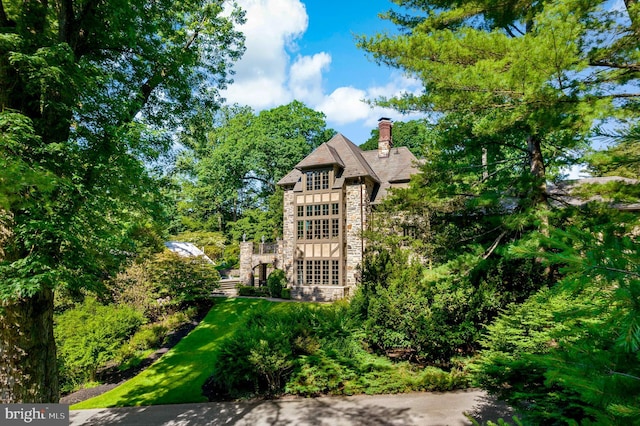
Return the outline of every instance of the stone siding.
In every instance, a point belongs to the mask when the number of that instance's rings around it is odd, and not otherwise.
[[[349,295],[349,288],[340,286],[293,286],[291,290],[291,295],[292,299],[304,301],[334,301],[342,299]]]
[[[240,282],[244,285],[252,285],[253,281],[252,279],[253,269],[253,242],[250,241],[246,242],[240,242]]]
[[[280,268],[285,271],[287,282],[291,285],[295,285],[295,269],[294,267],[296,239],[295,230],[296,221],[295,202],[294,204],[295,196],[293,190],[284,190],[283,221],[283,227],[282,252],[280,258],[282,262]]]
[[[372,183],[353,182],[346,185],[345,198],[345,229],[344,233],[346,241],[346,248],[345,257],[346,261],[345,286],[349,288],[351,292],[360,283],[360,274],[359,267],[362,261],[364,247],[364,243],[362,237],[362,230],[366,227],[370,209],[369,203]]]

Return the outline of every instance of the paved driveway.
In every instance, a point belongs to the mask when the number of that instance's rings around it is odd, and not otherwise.
[[[326,397],[303,399],[298,398],[263,401],[224,402],[87,410],[71,411],[71,425],[115,425],[148,426],[225,425],[259,426],[266,425],[310,425],[317,426],[358,425],[366,426],[379,425],[407,425],[424,426],[447,425],[470,425],[471,423],[462,413],[467,412],[480,421],[493,420],[510,417],[509,409],[502,404],[497,403],[480,390],[471,390],[442,393],[415,393],[392,395],[337,397]]]

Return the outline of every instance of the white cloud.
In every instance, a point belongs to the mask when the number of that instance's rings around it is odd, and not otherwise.
[[[369,113],[370,107],[364,101],[367,93],[363,90],[350,87],[341,87],[336,89],[321,102],[317,105],[316,109],[321,111],[327,116],[327,120],[333,123],[340,124],[344,124],[360,120],[365,119]]]
[[[372,128],[376,127],[378,118],[384,115],[399,120],[399,114],[393,110],[370,106],[366,101],[385,96],[396,96],[404,92],[417,93],[421,87],[420,83],[395,72],[387,84],[371,87],[342,86],[327,93],[325,86],[325,74],[332,64],[332,56],[325,51],[309,55],[295,54],[298,49],[297,42],[307,30],[308,18],[304,4],[299,0],[237,0],[246,13],[247,22],[239,29],[245,34],[246,51],[243,57],[235,66],[234,83],[222,92],[228,103],[237,103],[250,106],[257,111],[285,104],[297,99],[326,115],[329,126],[337,128],[357,124]],[[418,116],[403,116],[402,121]]]
[[[290,94],[273,76],[261,75],[257,74],[249,78],[243,78],[239,83],[237,80],[224,91],[224,95],[228,103],[236,103],[250,106],[255,110],[260,110],[286,104],[291,101]]]
[[[400,114],[392,109],[372,106],[365,101],[383,97],[399,96],[403,93],[419,94],[422,86],[418,80],[408,78],[400,74],[394,74],[389,82],[383,86],[375,86],[364,90],[351,87],[341,87],[335,90],[315,108],[325,113],[329,122],[333,124],[342,125],[362,120],[367,127],[375,127],[379,118],[384,116],[389,117],[396,117]],[[424,116],[421,114],[411,114],[402,118],[406,120]]]
[[[295,49],[295,40],[301,37],[307,29],[308,19],[304,5],[298,0],[238,0],[239,5],[246,11],[246,23],[239,28],[245,35],[246,52],[243,57],[235,66],[234,83],[223,94],[229,103],[238,103],[259,109],[278,105],[291,101],[291,96],[286,89],[289,54],[287,50]]]
[[[321,52],[312,56],[300,56],[292,65],[290,71],[289,87],[292,93],[292,97],[298,100],[312,104],[316,104],[321,101],[323,97],[322,78],[322,72],[328,70],[331,62],[331,56],[325,52]]]

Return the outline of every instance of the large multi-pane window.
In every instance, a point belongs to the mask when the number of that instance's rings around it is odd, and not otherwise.
[[[297,260],[296,263],[296,283],[301,286],[304,282],[304,262],[301,260]]]
[[[313,275],[313,265],[314,261],[310,260],[305,261],[306,271],[306,283],[309,284],[314,282]]]
[[[307,248],[302,250],[306,253],[295,262],[295,275],[297,285],[338,285],[342,284],[340,261],[334,257],[336,253],[332,250],[332,255],[328,255],[323,247],[323,256],[318,256],[317,243],[331,242],[334,248],[340,236],[343,221],[341,219],[342,210],[340,202],[334,197],[327,198],[326,194],[330,192],[330,170],[324,170],[306,171],[304,188],[308,191],[325,191],[321,196],[316,193],[312,196],[308,195],[298,198],[301,202],[295,206],[296,218],[296,239],[305,243],[308,248],[311,243],[311,249]],[[325,202],[320,202],[321,198]]]
[[[325,190],[329,188],[329,170],[317,170],[315,171],[306,171],[306,191],[312,191]]]
[[[340,228],[339,209],[339,203],[330,204],[326,203],[324,204],[317,204],[302,206],[297,206],[298,217],[297,226],[297,238],[311,240],[335,239],[339,237]],[[322,219],[317,219],[314,217],[322,217]]]
[[[339,227],[340,219],[331,219],[331,224],[332,222],[331,229],[331,238],[337,238],[339,235]]]
[[[335,260],[330,261],[332,265],[331,278],[331,284],[334,285],[338,285],[340,281],[339,268],[339,261]]]
[[[339,285],[340,281],[340,275],[339,260],[308,260],[304,261],[298,260],[296,263],[296,280],[298,285]]]

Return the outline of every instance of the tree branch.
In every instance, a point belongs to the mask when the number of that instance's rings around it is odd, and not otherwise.
[[[617,375],[629,378],[636,380],[640,380],[640,377],[639,377],[625,373],[613,371],[614,370],[609,370],[609,374],[612,375]]]
[[[640,64],[638,63],[627,64],[623,63],[623,64],[602,60],[597,60],[591,61],[589,63],[590,66],[599,67],[605,67],[619,69],[624,69],[636,71],[640,71]]]
[[[259,181],[272,188],[274,188],[274,184],[263,178],[262,178],[255,176],[245,176],[241,178],[243,179],[241,180],[254,180]]]
[[[614,272],[633,276],[640,277],[640,273],[625,270],[621,269],[608,267],[600,266],[593,266],[592,269],[599,269],[611,272]]]
[[[485,260],[494,252],[502,238],[507,234],[507,231],[503,231],[496,239],[485,254],[483,256],[483,260]]]

